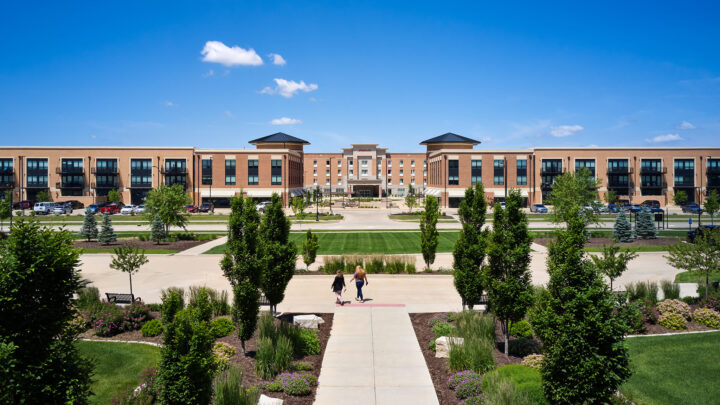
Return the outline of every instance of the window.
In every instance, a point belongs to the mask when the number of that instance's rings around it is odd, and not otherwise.
[[[353,176],[354,171],[352,170],[354,169],[350,169],[349,172],[349,176]]]
[[[423,170],[423,176],[427,176],[427,170]]]
[[[152,169],[152,163],[151,159],[131,159],[131,172],[137,172],[141,171],[149,173]]]
[[[401,185],[405,184],[404,183],[404,179],[402,178],[400,178],[399,183]]]
[[[337,160],[337,167],[342,167],[342,160]]]
[[[415,161],[413,160],[411,160],[411,167],[415,168],[413,167],[415,167]]]
[[[232,159],[226,159],[225,162],[225,185],[236,185],[236,160]]]
[[[393,160],[389,159],[387,161],[387,167],[392,167],[392,161]]]
[[[411,185],[415,185],[415,180],[413,177],[411,180]]]
[[[318,178],[314,178],[313,180],[313,184],[316,185],[318,184],[317,179]]]
[[[576,172],[582,168],[582,167],[587,168],[590,172],[593,179],[595,176],[595,159],[576,159],[575,162],[575,170]]]
[[[390,176],[392,175],[392,170],[387,170],[387,175]]]
[[[328,176],[329,178],[330,174],[330,170],[326,170],[326,176]]]
[[[337,170],[337,175],[338,177],[342,176],[342,172],[341,170]]]
[[[202,185],[212,185],[212,160],[210,159],[202,159],[201,163],[202,171]]]
[[[259,163],[257,159],[248,159],[248,185],[259,185],[259,176],[258,163]]]
[[[313,171],[313,175],[316,176],[317,176],[317,171],[315,168]]]
[[[352,158],[348,158],[348,164],[351,168],[353,165],[353,160]]]
[[[404,161],[402,160],[400,160],[399,163],[399,167],[403,167],[403,165]]]
[[[361,171],[361,175],[363,176],[367,176],[368,174],[368,170],[366,169],[362,169]]]
[[[326,160],[326,167],[330,167],[330,160]]]
[[[504,160],[500,159],[495,159],[494,162],[494,185],[503,185],[505,184],[504,173],[505,166],[504,165]]]
[[[482,184],[482,160],[477,159],[479,160],[471,160],[471,181],[472,185],[478,184],[478,183]]]
[[[518,159],[516,165],[517,170],[516,175],[517,185],[527,185],[527,160],[523,159]]]
[[[459,185],[459,164],[458,160],[448,160],[448,185]]]
[[[525,175],[517,175],[517,185],[527,185],[527,176]]]
[[[282,185],[282,160],[276,159],[272,159],[271,162],[271,185]],[[328,163],[329,166],[329,160]]]
[[[314,160],[313,163],[313,167],[317,167],[317,160]]]
[[[404,175],[404,171],[402,169],[399,171],[399,175],[402,176]]]
[[[674,164],[674,183],[676,187],[694,187],[694,179],[695,175],[694,170],[694,159],[675,159]]]
[[[236,176],[234,175],[226,175],[225,178],[225,185],[236,185]]]
[[[388,178],[387,184],[390,185],[392,185],[392,179]]]
[[[427,161],[424,161],[423,163],[423,167],[426,168],[427,168]]]
[[[423,179],[423,185],[426,186],[427,184],[427,179]]]
[[[413,169],[411,169],[411,176],[414,176],[415,174],[415,170]]]
[[[367,167],[368,165],[368,160],[361,160],[361,166],[363,167]]]
[[[504,185],[504,176],[494,176],[494,185]]]
[[[326,179],[325,185],[330,185],[330,180],[328,179]]]
[[[337,185],[342,185],[342,179],[339,178],[337,181]]]

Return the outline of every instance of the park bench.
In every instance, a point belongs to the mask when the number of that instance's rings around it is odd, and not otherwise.
[[[260,297],[258,301],[260,306],[269,306],[270,304],[270,303],[267,298],[263,292],[259,291],[260,295]]]
[[[485,312],[487,312],[489,302],[487,294],[482,294],[480,298],[481,299],[476,302],[472,303],[473,307],[481,305],[485,305]],[[462,308],[465,309],[466,305],[469,309],[469,303],[468,303],[463,299],[462,304]]]
[[[141,297],[136,297],[132,294],[118,293],[106,293],[107,301],[114,304],[131,304],[135,302],[141,302]]]

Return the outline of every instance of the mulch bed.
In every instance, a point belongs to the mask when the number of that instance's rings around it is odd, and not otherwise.
[[[252,338],[245,343],[247,356],[242,356],[241,342],[235,333],[225,337],[217,339],[216,342],[221,342],[231,345],[236,349],[236,353],[230,360],[231,362],[241,364],[243,371],[243,386],[250,387],[264,381],[255,374],[255,351],[257,347],[258,331],[256,331]],[[320,325],[318,332],[321,348],[321,354],[308,356],[294,360],[306,362],[312,365],[312,371],[302,371],[319,377],[323,356],[328,342],[333,321],[333,313],[314,314],[323,318],[325,323]],[[142,337],[141,330],[126,332],[110,337],[97,337],[91,329],[81,334],[80,338],[114,341],[142,341],[162,344],[162,335],[155,337]],[[312,394],[302,397],[288,395],[282,392],[260,391],[270,397],[283,399],[285,405],[311,405],[315,398],[317,387],[312,387]],[[284,321],[292,322],[293,315],[300,315],[300,313],[285,313],[279,318]],[[160,319],[159,313],[153,312],[153,318]]]
[[[673,333],[678,333],[698,331],[702,331],[717,330],[706,326],[702,324],[697,323],[694,321],[687,321],[687,330],[675,330],[666,328],[658,324],[645,324],[647,331],[640,335],[651,335]]]
[[[659,237],[656,239],[637,239],[629,243],[615,243],[619,246],[625,246],[629,247],[638,246],[651,246],[670,245],[678,243],[681,239],[674,237]],[[605,245],[610,245],[614,238],[597,237],[599,238],[592,238],[586,243],[585,247],[602,247]],[[556,238],[535,238],[534,242],[547,247],[550,242],[554,242]]]
[[[75,241],[75,248],[92,249],[111,249],[126,243],[136,246],[141,249],[150,250],[155,250],[159,249],[166,250],[172,250],[183,251],[210,241],[194,241],[190,240],[184,241],[164,242],[157,244],[153,241],[141,241],[136,238],[118,238],[118,240],[107,245],[102,244],[96,241]]]
[[[412,313],[410,316],[413,327],[432,379],[440,405],[456,405],[461,401],[456,398],[455,392],[448,387],[448,379],[455,373],[448,369],[448,358],[435,358],[435,352],[429,348],[429,344],[435,335],[428,323],[432,318],[441,313]],[[522,358],[511,356],[507,357],[497,349],[492,352],[498,367],[508,364],[517,364],[521,362]],[[502,348],[503,337],[498,323],[496,329],[496,342],[500,342],[498,347]]]

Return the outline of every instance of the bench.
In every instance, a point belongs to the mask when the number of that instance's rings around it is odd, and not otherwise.
[[[473,308],[474,307],[480,305],[485,305],[485,312],[487,312],[489,302],[488,295],[486,294],[482,294],[479,301],[472,303]],[[466,306],[469,307],[469,305],[463,298],[462,304],[462,308],[465,309]]]
[[[269,306],[270,304],[270,303],[263,292],[261,291],[259,291],[260,296],[258,302],[260,306]]]
[[[118,293],[106,293],[107,301],[114,304],[131,304],[135,302],[141,302],[141,297],[136,297],[132,294]]]

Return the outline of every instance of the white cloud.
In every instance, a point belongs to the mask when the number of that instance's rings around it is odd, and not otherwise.
[[[281,55],[272,53],[268,55],[273,59],[273,62],[272,63],[276,65],[285,65],[286,63],[285,59],[281,56]]]
[[[175,107],[178,105],[170,101],[166,101],[162,104],[165,106],[170,108]]]
[[[647,142],[654,143],[658,143],[676,141],[685,140],[678,134],[667,134],[665,135],[660,135],[655,137],[651,139],[646,139]]]
[[[272,125],[291,125],[300,124],[303,122],[301,121],[302,120],[285,117],[281,117],[283,118],[279,118],[271,120],[270,123]]]
[[[560,126],[551,126],[550,131],[550,135],[557,137],[565,137],[570,136],[579,131],[583,131],[584,127],[577,125],[562,125]]]
[[[307,84],[303,81],[298,82],[285,80],[286,79],[275,78],[276,88],[266,87],[259,92],[262,94],[278,94],[286,98],[292,98],[298,91],[309,92],[318,89],[318,84]]]
[[[691,123],[687,121],[683,120],[676,128],[676,129],[685,130],[696,129],[696,126]]]
[[[229,47],[218,41],[207,41],[201,53],[205,62],[219,63],[225,66],[247,65],[256,66],[264,64],[261,58],[252,48],[246,50],[237,46]]]
[[[215,73],[213,69],[211,69],[207,72],[202,74],[201,76],[204,78],[205,78],[209,77],[214,76]]]
[[[224,114],[229,118],[233,118],[235,117],[233,113],[228,110],[224,110]]]

